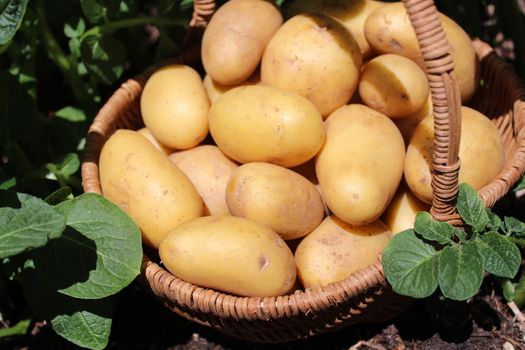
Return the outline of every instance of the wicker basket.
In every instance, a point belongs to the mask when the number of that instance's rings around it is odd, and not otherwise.
[[[381,321],[396,316],[411,300],[397,295],[389,289],[380,262],[353,274],[346,279],[322,288],[317,288],[279,297],[237,297],[202,288],[180,280],[145,255],[142,267],[141,282],[162,303],[174,312],[198,323],[216,328],[231,336],[256,342],[282,342],[311,336],[357,323]],[[434,200],[431,212],[435,218],[457,224],[459,220],[455,210],[455,199],[459,166],[458,154],[460,122],[460,100],[458,88],[454,80],[453,65],[449,47],[432,0],[404,0],[421,46],[432,93],[435,119],[435,137],[433,167],[433,180]],[[496,55],[489,46],[479,41],[473,43],[481,62],[483,83],[471,105],[490,117],[500,130],[505,147],[506,163],[500,174],[479,192],[486,206],[490,207],[509,190],[525,170],[525,87],[512,68]],[[143,126],[139,105],[141,91],[148,76],[158,67],[151,67],[142,74],[124,83],[111,97],[97,115],[89,130],[82,171],[84,191],[101,193],[98,169],[98,160],[102,145],[111,133],[118,128],[137,129]],[[198,37],[216,7],[213,0],[196,0],[194,16],[190,24],[191,28],[186,45],[197,41],[195,48],[185,50],[183,54],[167,63],[181,63],[197,65],[199,61]]]

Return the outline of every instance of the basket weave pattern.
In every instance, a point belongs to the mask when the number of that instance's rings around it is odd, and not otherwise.
[[[199,287],[178,279],[145,255],[142,266],[141,283],[164,305],[180,315],[196,322],[216,328],[234,337],[259,342],[281,342],[311,336],[360,322],[373,322],[385,320],[399,313],[411,301],[393,293],[388,286],[380,262],[359,271],[344,280],[327,286],[278,297],[238,297]],[[433,167],[433,182],[434,200],[431,212],[435,218],[459,224],[458,216],[455,212],[455,200],[460,162],[458,158],[461,105],[458,88],[455,82],[450,48],[442,28],[432,0],[405,0],[425,61],[427,75],[432,94],[435,118],[435,137]],[[500,131],[505,148],[506,164],[496,179],[479,191],[486,206],[490,207],[509,190],[522,174],[525,168],[525,85],[516,75],[511,67],[496,55],[489,46],[479,41],[474,41],[474,46],[481,61],[481,76],[483,83],[472,102],[472,106],[491,118]],[[83,187],[86,192],[102,193],[99,180],[98,161],[102,145],[116,129],[122,128],[135,130],[143,126],[139,105],[141,92],[147,79],[158,66],[154,66],[123,84],[111,97],[99,112],[89,130],[82,168]],[[197,29],[205,27],[215,8],[214,0],[195,1],[195,12],[190,26]],[[198,65],[200,49],[196,46],[186,50],[179,56],[162,64],[179,63]],[[198,35],[192,29],[186,42],[191,44]]]

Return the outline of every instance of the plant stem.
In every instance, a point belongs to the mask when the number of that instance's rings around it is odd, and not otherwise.
[[[142,17],[137,17],[124,19],[111,22],[100,26],[96,26],[86,31],[80,38],[81,41],[88,36],[95,35],[99,35],[134,26],[142,26],[148,24],[162,26],[175,26],[186,27],[187,25],[186,21],[181,19],[172,19],[160,17],[150,16],[146,16]]]
[[[36,0],[36,11],[38,19],[38,28],[42,39],[42,43],[50,58],[62,73],[68,82],[76,99],[83,105],[89,105],[92,103],[89,94],[86,92],[84,84],[80,76],[77,72],[76,67],[62,49],[50,29],[45,16],[44,4],[44,0]]]
[[[510,241],[514,243],[520,247],[525,248],[525,240],[516,238],[514,237],[507,237]]]

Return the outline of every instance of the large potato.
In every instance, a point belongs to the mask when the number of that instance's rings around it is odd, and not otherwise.
[[[321,147],[324,141],[324,134],[322,118],[314,105],[305,98],[296,94],[275,88],[264,86],[243,86],[228,91],[211,106],[209,117],[210,133],[218,146],[227,156],[242,163],[262,161],[288,167],[292,167],[305,162],[313,157]]]
[[[424,119],[429,116],[433,116],[433,112],[432,97],[430,93],[427,99],[419,111],[407,117],[394,119],[394,122],[400,131],[403,137],[406,146],[408,146],[411,137],[418,124]]]
[[[324,209],[322,199],[315,185],[302,176],[288,169],[272,164],[255,162],[240,166],[232,175],[227,185],[226,200],[228,207],[233,215],[248,218],[264,224],[280,235],[283,239],[288,240],[301,237],[309,233],[319,225],[324,216]]]
[[[288,292],[294,285],[296,278],[296,268],[293,255],[287,245],[275,232],[261,224],[244,218],[228,216],[198,218],[179,226],[170,232],[161,243],[159,249],[160,258],[168,270],[176,276],[188,282],[201,286],[215,289],[243,296],[256,296],[265,297],[282,295]]]
[[[410,191],[404,182],[399,188],[391,202],[382,217],[382,220],[393,234],[399,233],[405,230],[414,228],[414,224],[417,213],[423,211],[429,211],[431,206],[421,201],[414,195]]]
[[[329,216],[312,232],[301,241],[295,252],[295,259],[299,278],[306,288],[310,288],[327,285],[334,282],[340,281],[350,276],[354,272],[366,267],[378,261],[379,255],[390,240],[391,234],[387,227],[379,219],[367,225],[357,226],[349,225],[335,216]]]
[[[181,65],[170,65],[162,68],[154,73],[148,80],[142,93],[140,103],[142,115],[145,125],[157,140],[162,144],[173,149],[187,149],[196,145],[205,138],[208,132],[208,120],[209,102],[199,74],[189,66]]]
[[[202,62],[207,73],[218,83],[224,85],[237,84],[247,79],[254,71],[258,65],[268,42],[277,29],[281,26],[283,19],[279,11],[271,2],[259,0],[234,0],[228,2],[219,8],[210,21],[204,33],[202,41]]]
[[[479,189],[493,180],[501,170],[504,164],[504,156],[502,143],[498,129],[489,119],[477,111],[467,107],[461,107],[462,116],[459,155],[461,162],[461,168],[459,174],[459,183],[466,182],[475,189]],[[433,152],[434,124],[433,117],[427,117],[416,128],[407,149],[404,172],[406,182],[413,193],[421,200],[427,203],[432,203],[431,168]]]
[[[209,99],[212,104],[221,96],[226,92],[236,87],[241,86],[252,85],[256,85],[260,84],[260,75],[258,71],[257,71],[248,78],[248,79],[240,83],[232,85],[222,85],[214,81],[213,80],[210,75],[206,75],[203,80],[203,85],[205,89]]]
[[[350,224],[359,225],[374,221],[381,215],[394,195],[402,176],[405,152],[405,148],[401,134],[390,118],[363,105],[347,105],[334,112],[326,121],[325,126],[327,134],[325,144],[317,156],[316,169],[323,196],[327,205],[335,215]]]
[[[372,47],[379,53],[393,53],[407,57],[415,61],[420,67],[424,68],[424,63],[416,36],[403,3],[399,2],[384,5],[372,12],[365,23],[365,36]],[[469,37],[461,27],[449,18],[441,14],[440,19],[450,44],[452,57],[455,67],[455,72],[460,89],[463,103],[467,103],[474,94],[480,82],[479,73],[479,62]]]
[[[165,155],[169,155],[174,152],[173,151],[172,149],[161,144],[156,140],[149,130],[145,127],[138,130],[136,131],[141,134],[149,140],[158,150],[162,151]]]
[[[426,76],[419,66],[411,60],[405,57],[393,54],[385,54],[374,58],[365,65],[359,85],[359,94],[366,105],[392,118],[399,118],[406,117],[415,113],[422,108],[428,97],[429,93],[429,87]]]
[[[324,15],[310,14],[302,14],[294,17],[285,22],[272,38],[266,49],[261,62],[261,80],[263,84],[287,90],[306,97],[315,105],[324,117],[349,101],[357,86],[362,63],[362,59],[360,49],[352,36],[344,26],[337,21]]]
[[[364,24],[368,16],[376,9],[383,5],[385,2],[370,0],[332,0],[328,1],[324,0],[296,0],[287,6],[287,13],[288,17],[306,12],[313,13],[320,13],[336,19],[344,25],[354,37],[360,48],[363,58],[367,58],[374,53],[364,34]]]
[[[152,248],[158,248],[160,241],[169,230],[182,223],[202,215],[203,207],[202,201],[190,180],[143,136],[135,131],[127,130],[117,130],[105,143],[100,154],[99,167],[101,185],[104,196],[127,212],[140,228],[142,232],[143,242]]]
[[[216,146],[210,145],[202,145],[191,149],[177,152],[170,155],[169,158],[178,168],[184,172],[194,185],[204,201],[205,207],[205,215],[230,215],[226,202],[226,187],[230,177],[238,165],[223,154]]]

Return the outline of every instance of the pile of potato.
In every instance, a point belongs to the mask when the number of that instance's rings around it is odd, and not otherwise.
[[[297,0],[286,9],[286,22],[277,6],[262,0],[231,0],[217,10],[206,29],[201,46],[205,78],[189,66],[174,65],[161,68],[150,77],[141,95],[141,112],[146,128],[139,131],[118,130],[106,141],[100,156],[100,179],[104,195],[125,210],[141,228],[144,244],[159,250],[162,262],[171,273],[188,282],[241,296],[278,296],[303,288],[322,286],[347,278],[353,272],[374,263],[392,235],[412,226],[416,212],[428,209],[432,200],[431,171],[433,140],[432,102],[417,41],[403,4],[364,0],[347,1]],[[461,163],[460,180],[478,189],[492,180],[503,167],[504,157],[499,131],[484,115],[462,106]],[[440,16],[450,41],[463,103],[472,98],[479,83],[479,64],[467,34],[449,18]]]

